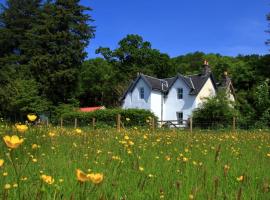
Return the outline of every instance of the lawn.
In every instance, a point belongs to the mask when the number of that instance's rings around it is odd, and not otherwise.
[[[24,133],[20,133],[13,127],[7,127],[1,126],[0,131],[1,140],[0,145],[0,158],[5,162],[0,167],[0,199],[7,199],[113,199],[117,200],[122,199],[200,199],[270,199],[270,133],[266,131],[243,131],[234,133],[221,131],[195,131],[191,133],[178,130],[153,130],[136,128],[128,129],[118,132],[114,129],[100,129],[94,130],[89,128],[75,129],[68,128],[62,129],[55,127],[30,127]],[[2,138],[7,135],[17,135],[25,140],[17,148],[9,149]],[[75,174],[78,168],[85,173],[85,180]],[[95,183],[90,176],[99,175],[99,179]]]

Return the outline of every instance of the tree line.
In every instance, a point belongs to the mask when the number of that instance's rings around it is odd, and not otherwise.
[[[79,0],[56,0],[52,1],[32,0],[8,0],[5,5],[1,5],[0,23],[0,116],[7,118],[13,116],[19,116],[28,112],[41,113],[48,112],[53,113],[64,105],[71,105],[77,107],[103,105],[107,107],[116,107],[120,105],[119,99],[132,80],[136,77],[139,72],[159,78],[165,78],[174,76],[178,73],[185,75],[200,73],[203,61],[208,60],[212,71],[217,80],[221,80],[224,71],[228,71],[236,91],[237,108],[244,123],[263,123],[269,125],[270,117],[270,99],[269,88],[270,66],[270,55],[239,55],[235,57],[225,56],[218,54],[206,54],[202,52],[196,52],[171,58],[168,54],[161,52],[157,49],[152,48],[151,43],[140,36],[135,34],[128,35],[119,41],[116,49],[111,49],[107,47],[99,47],[96,51],[98,57],[93,59],[86,59],[85,48],[94,36],[96,27],[92,26],[91,8],[80,5]]]

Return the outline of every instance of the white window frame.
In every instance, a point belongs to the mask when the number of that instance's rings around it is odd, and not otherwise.
[[[144,87],[141,87],[140,90],[140,99],[144,99],[145,97],[145,92]]]
[[[177,88],[177,99],[183,99],[183,88]]]
[[[177,121],[178,120],[180,125],[184,124],[183,123],[183,112],[176,112],[177,117]]]

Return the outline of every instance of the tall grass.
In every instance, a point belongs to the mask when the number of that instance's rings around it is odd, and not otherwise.
[[[117,132],[113,129],[100,129],[96,130],[84,129],[79,133],[73,129],[62,129],[54,127],[49,128],[39,127],[30,127],[28,131],[20,135],[25,138],[24,142],[18,149],[12,150],[13,155],[20,172],[21,199],[133,199],[270,199],[270,133],[264,132],[242,132],[238,133],[200,132],[189,133],[184,131],[168,130],[157,130],[153,132],[147,129],[130,129]],[[16,177],[8,156],[10,152],[4,142],[0,142],[0,159],[4,159],[4,163],[0,170],[0,199],[19,199]],[[75,172],[76,168],[86,172],[103,173],[105,179],[99,184],[94,184],[90,182],[78,183]],[[48,184],[40,179],[42,173],[54,177],[54,184]],[[1,138],[8,134],[17,134],[15,130],[7,127],[0,130]],[[37,144],[37,148],[32,148],[33,144]]]

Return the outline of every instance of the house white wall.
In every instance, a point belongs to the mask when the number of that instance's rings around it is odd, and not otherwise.
[[[151,94],[151,106],[150,110],[157,116],[160,121],[161,119],[161,111],[162,103],[161,105],[162,99],[161,100],[162,96],[160,91],[159,91],[152,91]],[[164,108],[164,105],[163,106]]]
[[[189,95],[190,90],[186,84],[182,79],[177,79],[171,88],[166,98],[165,97],[164,114],[163,120],[177,120],[177,112],[183,112],[183,120],[187,120],[190,116],[194,107],[194,101],[196,96],[194,95]],[[179,88],[183,88],[183,99],[178,99],[177,96],[177,89]]]
[[[216,91],[214,87],[210,78],[208,78],[208,79],[199,93],[196,97],[195,101],[195,105],[194,108],[196,108],[200,106],[206,99],[206,97],[212,97],[216,95]]]
[[[210,78],[209,78],[204,85],[199,94],[195,95],[190,95],[190,89],[182,79],[178,79],[175,81],[166,97],[164,99],[160,91],[151,90],[151,89],[143,79],[140,79],[137,83],[135,87],[132,91],[129,91],[124,100],[122,107],[125,109],[132,108],[136,108],[149,110],[153,112],[157,116],[159,120],[177,120],[177,112],[183,112],[183,120],[187,120],[192,114],[193,110],[202,104],[206,97],[216,96],[216,92],[214,87]],[[177,88],[183,88],[183,99],[177,99]],[[144,99],[140,99],[140,88],[144,87]],[[163,118],[161,115],[163,109]]]
[[[125,109],[132,108],[136,108],[150,110],[151,94],[151,90],[150,88],[143,79],[140,79],[137,83],[134,89],[130,92],[129,91],[125,98],[122,107]],[[144,89],[144,99],[141,99],[140,96],[140,88],[143,87]]]

